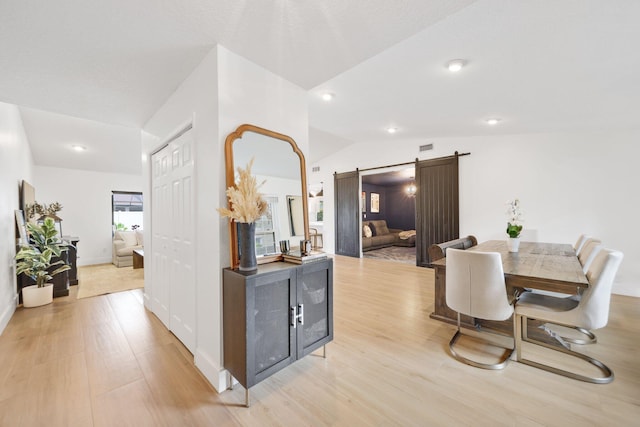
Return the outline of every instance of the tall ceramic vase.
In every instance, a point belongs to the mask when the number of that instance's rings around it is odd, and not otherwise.
[[[520,239],[519,237],[514,238],[508,237],[507,242],[509,252],[516,253],[519,251]]]
[[[255,246],[255,223],[239,223],[239,236],[240,260],[239,271],[253,271],[257,269],[257,264]]]

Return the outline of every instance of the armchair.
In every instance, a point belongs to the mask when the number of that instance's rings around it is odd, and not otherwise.
[[[142,230],[137,230],[133,231],[116,231],[113,238],[112,245],[112,263],[118,267],[125,267],[133,265],[133,250],[143,248],[143,234]]]

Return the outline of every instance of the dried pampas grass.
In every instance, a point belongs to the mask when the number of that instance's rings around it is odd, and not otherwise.
[[[259,187],[263,185],[264,180],[259,186],[255,177],[251,175],[251,168],[255,159],[251,159],[245,170],[238,166],[239,179],[234,187],[230,187],[226,190],[226,194],[230,203],[231,209],[223,208],[218,208],[217,211],[224,217],[229,217],[237,222],[248,223],[253,223],[265,213],[268,207],[267,203],[262,197],[261,193],[258,192]]]

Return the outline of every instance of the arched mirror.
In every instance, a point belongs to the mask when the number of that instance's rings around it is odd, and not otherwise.
[[[253,157],[252,175],[256,176],[258,183],[265,182],[259,189],[269,206],[267,213],[256,222],[256,252],[258,264],[281,260],[279,241],[288,239],[292,248],[298,245],[300,240],[309,240],[308,210],[306,192],[306,168],[304,155],[291,137],[252,125],[244,124],[227,136],[225,146],[226,188],[235,185],[236,167],[245,168]],[[231,265],[235,269],[239,264],[238,241],[236,223],[229,221]]]

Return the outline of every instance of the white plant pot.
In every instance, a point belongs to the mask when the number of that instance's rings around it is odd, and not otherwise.
[[[509,252],[516,253],[519,251],[520,239],[519,237],[515,238],[508,238],[507,240],[507,244]]]
[[[22,289],[23,307],[27,308],[36,307],[52,303],[53,299],[53,283],[48,283],[43,287],[38,288],[37,285],[28,286],[23,288]]]

